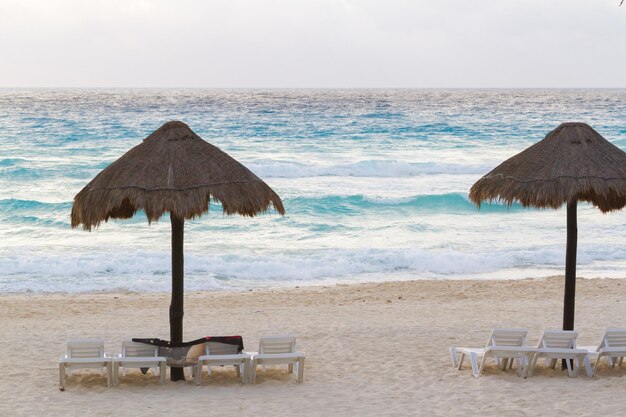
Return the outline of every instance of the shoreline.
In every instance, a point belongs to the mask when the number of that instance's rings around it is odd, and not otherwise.
[[[458,371],[452,367],[448,350],[449,346],[483,346],[493,327],[528,327],[528,344],[535,345],[544,329],[559,328],[562,320],[563,278],[557,276],[541,279],[479,281],[475,280],[423,280],[234,292],[210,291],[188,291],[185,295],[184,341],[210,335],[242,335],[246,351],[257,350],[259,336],[290,333],[297,336],[298,349],[307,354],[303,384],[281,369],[259,372],[256,385],[241,385],[233,371],[216,369],[211,376],[203,375],[202,386],[196,388],[190,380],[159,386],[156,377],[133,371],[121,379],[119,387],[107,388],[105,379],[96,372],[84,371],[70,376],[64,393],[58,390],[58,361],[68,337],[103,337],[106,351],[119,352],[124,337],[169,337],[169,293],[14,294],[0,296],[0,331],[5,339],[0,348],[0,361],[4,374],[0,381],[0,415],[82,416],[87,415],[149,416],[210,410],[212,415],[284,415],[288,409],[305,416],[398,416],[419,415],[452,416],[545,415],[545,403],[537,398],[551,398],[551,408],[570,415],[619,415],[623,411],[619,401],[596,401],[589,407],[590,398],[619,398],[626,387],[626,367],[611,369],[602,364],[596,376],[569,379],[564,372],[539,366],[534,377],[524,379],[490,364],[481,378],[474,380],[468,367]],[[606,327],[626,327],[626,283],[620,279],[580,279],[577,286],[576,323],[580,345],[597,345]]]
[[[478,279],[474,277],[468,278],[433,278],[429,277],[421,278],[412,277],[405,279],[378,280],[352,281],[321,283],[317,282],[309,283],[293,283],[283,285],[234,288],[190,289],[185,289],[185,294],[209,293],[214,294],[239,294],[251,292],[284,291],[341,287],[369,286],[376,285],[427,282],[453,283],[458,282],[468,283],[493,282],[507,282],[540,281],[558,279],[565,279],[563,274],[525,277],[517,278],[490,278]],[[143,294],[158,295],[170,295],[170,291],[142,291],[123,289],[104,289],[102,290],[91,290],[71,292],[65,291],[34,291],[30,290],[14,292],[0,292],[0,298],[15,296],[30,296],[34,297],[41,296],[66,296],[71,297],[85,295],[139,295]],[[626,280],[626,275],[622,277],[595,277],[589,278],[582,276],[577,276],[577,281],[587,281]]]

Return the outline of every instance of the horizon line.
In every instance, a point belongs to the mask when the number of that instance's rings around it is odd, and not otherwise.
[[[224,86],[220,87],[208,86],[100,86],[0,86],[0,89],[103,89],[130,89],[143,90],[155,89],[172,90],[176,89],[181,90],[190,90],[194,89],[203,90],[480,90],[558,90],[581,90],[585,89],[604,90],[613,90],[626,89],[626,86],[602,87],[580,86],[561,86],[539,87],[526,87],[514,86],[508,87],[496,86],[487,86],[447,87],[443,86],[433,87],[387,87],[383,86],[373,87],[288,87],[281,86],[255,87],[250,86],[246,87]]]

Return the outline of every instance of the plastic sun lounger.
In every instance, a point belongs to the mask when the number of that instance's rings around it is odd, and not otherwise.
[[[251,359],[251,355],[246,353],[239,353],[239,349],[237,345],[228,344],[217,342],[206,342],[204,345],[204,355],[200,356],[197,363],[193,369],[195,386],[200,384],[203,365],[207,365],[207,373],[211,373],[211,366],[235,366],[237,376],[241,378],[242,383],[246,383]]]
[[[592,376],[593,373],[590,365],[588,351],[587,349],[579,349],[575,346],[578,333],[575,331],[555,330],[546,330],[543,335],[538,345],[536,353],[531,363],[529,370],[529,375],[532,375],[537,362],[539,358],[545,358],[547,366],[554,369],[558,359],[565,360],[569,377],[577,377],[581,367],[585,366],[588,376]]]
[[[602,358],[606,358],[607,364],[612,368],[616,366],[621,366],[623,360],[626,355],[626,328],[607,328],[601,342],[598,346],[590,346],[578,347],[581,349],[587,349],[590,356],[595,356],[596,360],[593,369],[593,374],[595,374]]]
[[[465,356],[469,356],[471,364],[473,376],[477,378],[481,376],[483,370],[488,358],[493,357],[501,370],[505,370],[512,367],[515,361],[517,365],[518,376],[526,377],[529,365],[537,349],[526,345],[526,341],[527,329],[519,328],[497,328],[492,331],[485,348],[477,348],[451,347],[450,350],[453,366],[460,370],[462,367]]]
[[[78,369],[91,368],[100,369],[103,374],[106,368],[107,386],[111,387],[112,371],[112,358],[109,354],[104,352],[104,341],[101,339],[95,339],[69,339],[67,342],[67,349],[66,354],[59,359],[59,389],[64,391],[66,374],[69,375],[72,369]]]
[[[262,365],[264,369],[266,365],[277,365],[288,364],[288,373],[294,373],[294,367],[297,371],[297,382],[303,382],[305,353],[296,351],[296,337],[287,335],[285,336],[266,336],[260,338],[259,348],[259,352],[251,352],[252,357],[250,367],[249,380],[253,385],[255,382],[257,365]]]
[[[126,375],[126,368],[152,368],[157,369],[160,377],[159,383],[164,385],[166,372],[166,357],[158,357],[158,347],[142,343],[134,342],[130,340],[124,340],[122,343],[122,353],[116,355],[113,359],[113,381],[114,385],[119,385],[119,368],[122,367],[122,374]]]

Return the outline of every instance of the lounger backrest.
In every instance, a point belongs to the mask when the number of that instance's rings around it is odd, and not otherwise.
[[[492,333],[487,346],[524,346],[526,342],[527,329],[521,328],[497,328],[492,331]]]
[[[576,339],[578,335],[577,331],[554,330],[545,330],[538,347],[543,348],[573,349],[576,348]]]
[[[608,328],[605,333],[605,335],[602,343],[606,347],[626,347],[626,328]]]
[[[101,339],[71,339],[67,341],[67,356],[70,358],[91,358],[104,357],[104,341]]]
[[[143,343],[134,342],[129,340],[124,340],[122,343],[122,357],[154,357],[158,356],[158,347],[150,345]]]
[[[295,336],[266,336],[260,338],[259,353],[264,354],[274,354],[291,353],[296,352],[295,348],[296,344],[296,340]]]
[[[224,343],[216,342],[207,342],[204,344],[205,350],[205,355],[227,355],[238,354],[238,346]]]

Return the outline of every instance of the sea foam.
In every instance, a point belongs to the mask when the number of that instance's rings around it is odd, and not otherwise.
[[[263,254],[240,253],[218,254],[201,254],[189,250],[185,257],[186,289],[237,289],[336,282],[366,280],[372,274],[394,276],[398,279],[436,278],[447,279],[473,277],[505,270],[516,270],[505,277],[511,279],[535,275],[534,270],[549,271],[553,274],[563,274],[564,248],[558,244],[539,248],[526,248],[515,251],[503,250],[485,253],[446,248],[434,249],[401,248],[387,249],[382,248],[298,251]],[[167,291],[171,286],[170,254],[166,251],[127,250],[106,250],[75,254],[53,255],[35,251],[4,252],[0,260],[0,284],[5,292],[68,292],[95,291],[108,289],[138,291]],[[592,246],[579,247],[578,265],[589,274],[603,277],[613,276],[626,266],[626,248],[608,245],[601,250]]]
[[[254,161],[248,164],[249,168],[259,176],[269,178],[295,178],[325,176],[381,177],[407,177],[423,175],[450,174],[479,174],[487,172],[492,165],[487,164],[475,165],[429,162],[412,162],[392,160],[372,160],[360,161],[348,164],[324,165],[319,164],[315,165],[279,160],[263,160],[261,161]]]

